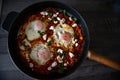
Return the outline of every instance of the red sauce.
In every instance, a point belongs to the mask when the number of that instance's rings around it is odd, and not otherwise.
[[[18,42],[19,48],[21,45],[24,46],[25,50],[24,51],[20,49],[18,50],[20,51],[18,51],[21,56],[21,58],[24,62],[26,65],[27,66],[29,67],[29,64],[32,63],[33,65],[33,67],[31,68],[34,72],[42,74],[49,74],[55,72],[59,72],[63,69],[62,73],[63,72],[65,71],[63,70],[67,70],[70,66],[74,66],[74,65],[77,61],[81,53],[80,51],[82,51],[83,43],[84,37],[83,39],[82,31],[80,26],[81,25],[76,23],[74,19],[71,16],[72,20],[69,19],[70,16],[69,16],[66,11],[66,13],[64,13],[65,11],[60,9],[52,8],[48,8],[44,9],[42,10],[44,11],[38,12],[28,17],[23,24],[18,33]],[[50,30],[50,27],[53,26],[54,26],[55,29],[57,25],[60,24],[60,21],[57,20],[57,18],[58,16],[58,18],[62,19],[63,17],[65,20],[65,22],[64,23],[69,25],[74,31],[74,39],[77,39],[77,43],[76,41],[72,46],[72,48],[69,48],[69,46],[65,48],[66,47],[61,46],[57,46],[57,44],[55,40],[54,39],[54,35],[53,37],[54,30]],[[43,43],[41,44],[45,44],[47,43],[48,47],[53,55],[52,58],[43,65],[38,64],[36,61],[32,60],[30,56],[31,52],[31,51],[35,46],[36,44],[40,43],[39,44]],[[40,37],[34,40],[30,41],[27,38],[25,32],[26,29],[28,24],[33,21],[35,20],[39,20],[45,23],[47,27],[47,29]],[[24,45],[26,44],[22,43],[24,39],[27,39],[28,41],[32,46],[26,46]],[[66,36],[63,36],[66,41],[68,41],[71,40],[66,37],[72,38],[70,33],[66,32],[66,33],[70,35]],[[57,65],[50,70],[51,69],[47,70],[49,69],[47,68],[51,66],[53,62],[57,62]],[[44,33],[47,34],[46,40],[43,39],[43,37]],[[62,62],[58,62],[60,61],[56,58],[59,56],[62,60]],[[41,14],[41,12],[47,12],[47,15]],[[62,53],[58,52],[58,49],[63,50]],[[69,52],[70,52],[75,56],[70,56]],[[56,17],[53,17],[54,14],[58,14],[57,15],[57,17]],[[47,42],[48,39],[49,38],[51,38],[51,41]],[[75,24],[77,24],[77,25],[74,27],[71,26]],[[26,54],[29,56],[27,57],[29,60],[26,59]],[[57,23],[54,22],[57,21]],[[28,50],[29,48],[30,50],[30,51]],[[21,35],[19,34],[22,33]],[[22,53],[25,52],[24,54]],[[43,56],[45,56],[44,54]],[[59,11],[60,10],[62,11]]]

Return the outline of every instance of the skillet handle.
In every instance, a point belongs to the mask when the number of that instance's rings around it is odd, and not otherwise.
[[[97,52],[92,51],[88,51],[87,58],[91,60],[93,60],[100,63],[112,68],[120,71],[120,62],[115,61],[109,58],[107,58],[96,53]]]
[[[5,19],[2,25],[2,28],[7,31],[9,31],[11,23],[12,23],[18,14],[18,12],[15,12],[13,11],[9,13],[8,14]]]

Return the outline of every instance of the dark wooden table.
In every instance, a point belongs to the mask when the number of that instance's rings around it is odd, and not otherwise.
[[[120,38],[120,4],[119,0],[103,0],[105,1],[99,0],[62,0],[60,1],[71,5],[78,10],[85,20],[88,26],[90,34],[90,49],[98,52],[98,54],[120,61]],[[64,78],[58,80],[120,80],[120,72],[105,66],[96,62],[85,59],[81,66],[72,74]],[[7,42],[8,32],[7,32],[1,28],[0,29],[0,80],[24,80],[22,79],[28,80],[32,80],[34,79],[26,75],[19,71],[17,67],[16,68],[14,64],[12,61],[9,56],[9,54],[7,50]],[[20,12],[22,10],[26,7],[32,4],[38,2],[43,1],[45,0],[4,0],[0,0],[0,15],[1,13],[0,20],[0,27],[2,27],[2,23],[4,22],[6,15],[12,11]]]

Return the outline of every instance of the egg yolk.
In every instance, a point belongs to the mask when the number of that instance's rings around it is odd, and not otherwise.
[[[45,49],[41,50],[39,50],[38,54],[38,58],[42,59],[46,61],[50,59],[51,54],[49,50]]]
[[[72,35],[68,32],[64,32],[61,36],[61,40],[65,40],[64,41],[69,43],[71,41]]]
[[[34,30],[38,31],[39,30],[42,32],[46,31],[45,30],[45,24],[43,22],[39,21],[38,20],[34,26]]]

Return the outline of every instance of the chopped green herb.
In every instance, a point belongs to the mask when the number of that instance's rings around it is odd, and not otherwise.
[[[64,12],[62,13],[67,14],[67,11],[65,10],[62,11]]]
[[[56,53],[60,54],[62,53],[58,52]]]
[[[60,9],[59,10],[58,12],[62,12],[64,10]]]
[[[37,32],[42,36],[46,33],[39,31]]]
[[[77,37],[77,33],[74,33],[74,36]]]
[[[56,21],[57,21],[57,17],[54,17],[53,20]]]
[[[48,45],[47,43],[48,46],[52,45],[52,40],[48,41]]]
[[[29,54],[31,53],[31,48],[29,48],[27,49]]]
[[[63,53],[63,58],[66,59],[67,57],[65,50]]]
[[[26,43],[27,42],[23,41],[22,40],[21,45],[24,45],[24,47]]]
[[[64,71],[64,63],[61,63],[60,66],[59,71],[58,69],[58,73],[63,73]]]
[[[61,67],[58,71],[58,73],[63,73],[64,69],[62,68]]]
[[[52,13],[50,12],[48,12],[48,16],[52,16]]]

